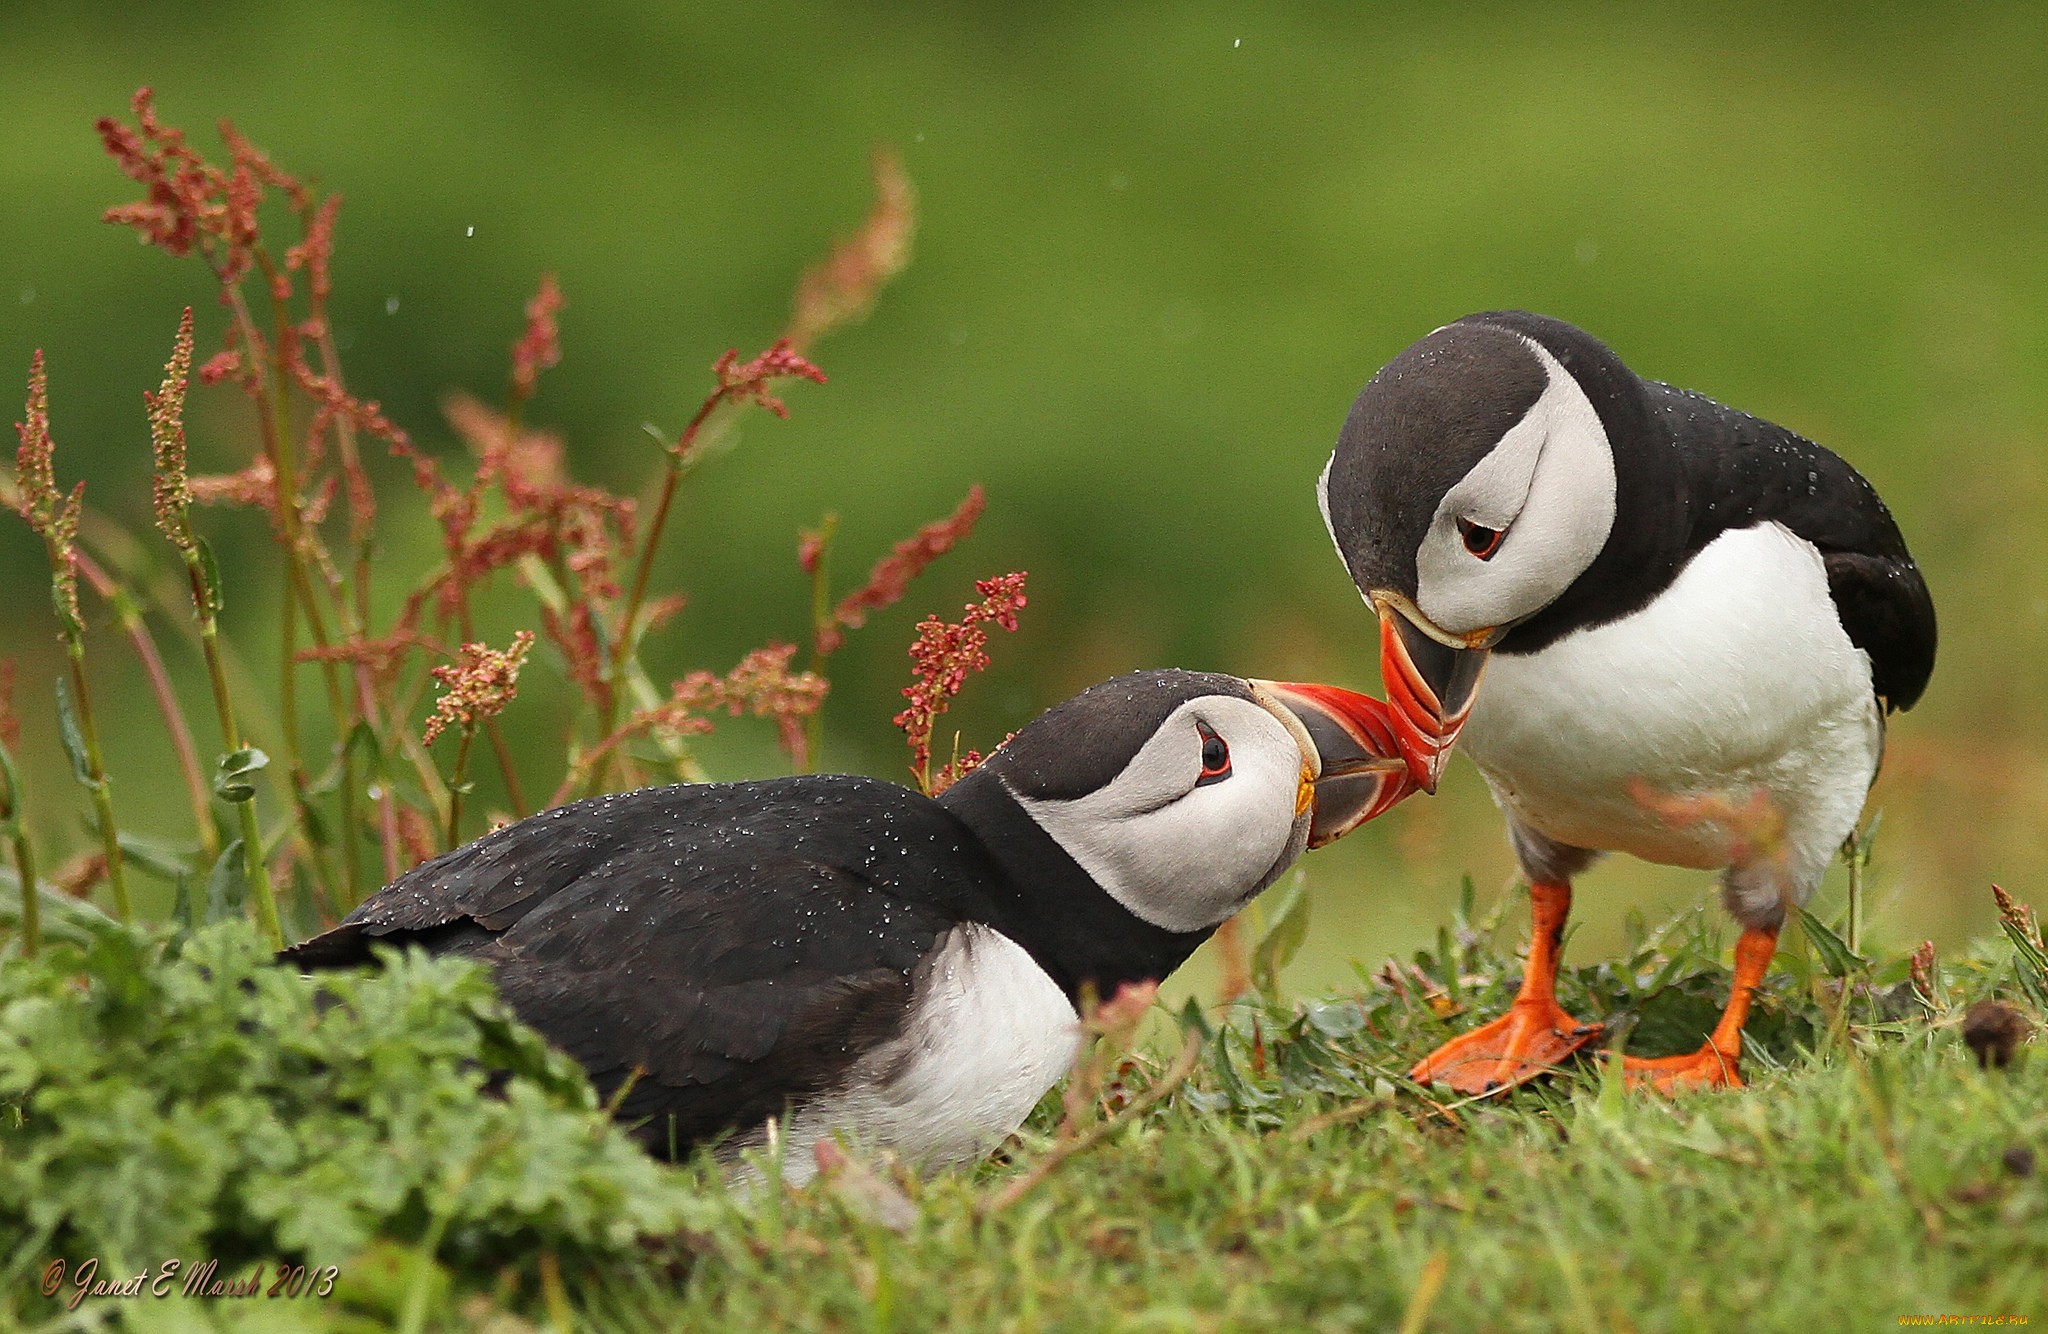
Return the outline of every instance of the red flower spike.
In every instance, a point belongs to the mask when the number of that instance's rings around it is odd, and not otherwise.
[[[737,363],[737,349],[730,349],[714,363],[713,370],[718,382],[716,397],[755,403],[786,419],[789,413],[782,401],[767,392],[767,385],[780,378],[805,378],[820,384],[827,383],[825,373],[793,349],[790,339],[782,338],[747,363]]]
[[[1909,978],[1912,988],[1924,1002],[1932,1006],[1939,1004],[1935,978],[1936,953],[1934,943],[1927,939],[1909,955]]]
[[[406,868],[419,865],[433,858],[439,851],[435,833],[424,812],[413,806],[400,804],[394,813],[398,834],[406,855]]]
[[[518,674],[535,640],[534,632],[522,630],[516,633],[512,643],[505,651],[493,650],[483,643],[464,644],[455,663],[432,668],[432,675],[445,688],[426,724],[421,739],[430,745],[449,724],[457,724],[467,730],[501,712],[515,695]]]
[[[196,549],[186,513],[194,499],[187,473],[187,454],[183,415],[193,349],[193,318],[190,306],[183,312],[165,377],[157,392],[144,391],[151,431],[155,464],[152,491],[153,508],[158,529],[181,551],[190,552]]]
[[[49,429],[45,364],[41,348],[33,352],[25,409],[25,421],[15,424],[19,440],[16,464],[19,512],[37,534],[45,534],[60,502],[54,476],[54,443]]]
[[[67,616],[70,627],[76,633],[84,624],[78,601],[78,560],[76,540],[86,483],[79,481],[67,500],[59,505],[52,517],[47,535],[53,562],[53,587],[60,614]]]
[[[238,170],[244,172],[265,186],[279,190],[288,196],[295,211],[304,216],[310,206],[310,193],[298,179],[276,167],[267,155],[241,135],[230,121],[223,119],[217,125],[218,132]]]
[[[335,223],[342,197],[338,194],[328,196],[307,222],[303,239],[286,251],[286,267],[295,271],[304,269],[308,276],[308,290],[316,305],[323,305],[331,293],[331,275],[330,270]]]
[[[597,639],[591,609],[586,603],[571,605],[566,614],[559,614],[543,604],[541,608],[542,628],[563,656],[569,676],[590,703],[602,714],[610,708],[613,693],[605,677],[603,654]]]
[[[988,667],[986,624],[992,622],[1011,632],[1017,628],[1016,612],[1027,604],[1024,592],[1026,573],[1020,571],[975,584],[984,600],[966,607],[961,623],[948,623],[931,616],[917,625],[918,637],[908,651],[917,679],[902,691],[910,705],[892,719],[904,731],[912,754],[912,770],[929,791],[943,790],[930,781],[930,741],[936,722],[962,688],[968,675]],[[941,768],[940,778],[947,778],[947,769]]]
[[[561,358],[559,329],[556,317],[566,304],[553,274],[542,276],[537,294],[527,303],[525,331],[512,350],[511,394],[515,401],[522,402],[532,396],[540,372],[558,364]]]
[[[874,204],[858,232],[835,243],[827,258],[805,272],[794,295],[787,339],[795,348],[808,348],[833,328],[865,317],[881,288],[907,266],[915,224],[915,194],[898,157],[888,149],[878,149],[873,156]]]
[[[205,505],[241,505],[261,508],[274,515],[276,511],[276,489],[274,468],[268,458],[259,456],[244,470],[231,474],[189,476],[187,482],[187,489],[193,503]]]
[[[411,630],[407,625],[402,624],[390,634],[381,638],[361,639],[319,647],[302,648],[295,653],[295,661],[303,663],[332,662],[363,665],[369,669],[373,677],[386,687],[394,680],[406,657],[415,649],[446,655],[445,648]]]
[[[201,366],[198,375],[201,384],[210,386],[239,375],[242,369],[242,357],[238,350],[228,349],[216,353]]]
[[[829,655],[843,643],[845,630],[861,628],[870,613],[894,604],[907,593],[910,583],[938,558],[971,533],[985,508],[985,492],[975,484],[954,512],[946,518],[924,525],[911,537],[897,544],[890,555],[875,564],[866,583],[842,600],[834,610],[829,623],[818,634],[817,652]]]
[[[806,576],[815,576],[829,542],[829,534],[825,528],[817,530],[804,530],[799,533],[798,551],[797,556],[800,568]]]

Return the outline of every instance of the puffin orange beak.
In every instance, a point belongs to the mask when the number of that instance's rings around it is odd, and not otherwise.
[[[1254,687],[1293,716],[1307,733],[1316,755],[1304,758],[1313,811],[1308,847],[1322,847],[1380,814],[1416,790],[1410,766],[1399,747],[1395,714],[1381,700],[1337,687],[1319,684],[1255,681]]]
[[[1467,720],[1496,632],[1490,629],[1461,637],[1464,642],[1456,648],[1422,625],[1421,618],[1392,596],[1375,596],[1374,603],[1380,619],[1382,672],[1400,753],[1406,761],[1415,785],[1433,795],[1458,735]]]

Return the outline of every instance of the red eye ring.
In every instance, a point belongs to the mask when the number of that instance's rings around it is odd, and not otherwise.
[[[1507,530],[1490,528],[1460,517],[1457,524],[1464,546],[1469,553],[1481,561],[1490,560],[1497,550]]]
[[[1202,768],[1195,786],[1200,786],[1221,781],[1231,775],[1231,762],[1227,743],[1207,723],[1197,720],[1197,727],[1203,743],[1201,752]]]

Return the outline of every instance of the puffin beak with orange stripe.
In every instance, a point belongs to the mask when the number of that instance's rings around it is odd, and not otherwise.
[[[1320,848],[1382,813],[1416,790],[1413,762],[1406,757],[1396,713],[1379,699],[1324,684],[1252,681],[1253,690],[1282,721],[1292,723],[1304,757],[1302,801],[1314,806],[1307,847]]]
[[[1375,590],[1368,596],[1379,618],[1382,672],[1397,744],[1416,787],[1433,795],[1456,740],[1470,713],[1491,647],[1500,635],[1500,627],[1489,627],[1458,636],[1439,628],[1405,596],[1388,590]]]

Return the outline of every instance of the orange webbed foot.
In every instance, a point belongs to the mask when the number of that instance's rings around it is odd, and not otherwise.
[[[1504,1016],[1447,1042],[1414,1066],[1408,1077],[1422,1084],[1439,1083],[1465,1095],[1483,1095],[1502,1091],[1549,1072],[1600,1036],[1604,1025],[1581,1023],[1552,1001],[1526,997],[1517,1001]]]
[[[1668,1095],[1705,1089],[1738,1089],[1745,1086],[1737,1070],[1740,1048],[1739,1039],[1732,1049],[1723,1050],[1711,1039],[1693,1053],[1658,1058],[1624,1057],[1623,1075],[1626,1086],[1631,1089],[1647,1088]]]

